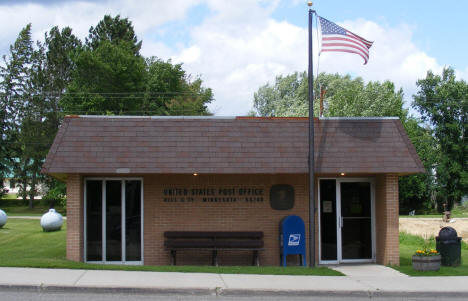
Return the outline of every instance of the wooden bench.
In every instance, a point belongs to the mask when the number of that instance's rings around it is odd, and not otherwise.
[[[170,231],[164,232],[165,242],[165,248],[171,252],[171,264],[176,266],[176,252],[180,250],[212,250],[212,266],[218,266],[218,251],[223,250],[242,250],[253,251],[253,265],[259,266],[259,259],[258,252],[262,250],[264,245],[263,238],[263,232],[253,231],[232,232],[224,231]]]

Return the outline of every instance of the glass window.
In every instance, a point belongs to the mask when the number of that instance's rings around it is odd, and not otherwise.
[[[141,261],[141,181],[134,181],[125,181],[125,203],[126,225],[125,229],[126,233],[126,261]]]
[[[86,237],[87,261],[102,261],[102,181],[96,181],[86,181],[86,229],[87,235]]]

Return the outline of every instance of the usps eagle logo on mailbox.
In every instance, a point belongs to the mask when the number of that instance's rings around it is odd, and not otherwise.
[[[291,234],[289,235],[288,246],[299,246],[300,242],[301,234]]]

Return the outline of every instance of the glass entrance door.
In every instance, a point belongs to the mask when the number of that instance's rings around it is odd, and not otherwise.
[[[135,179],[88,179],[85,183],[85,261],[90,262],[133,264],[142,264],[142,189],[141,180]]]
[[[369,182],[347,182],[340,183],[341,201],[341,260],[355,260],[372,259],[372,225],[371,186]]]
[[[373,201],[372,192],[373,186],[370,180],[362,179],[321,179],[319,182],[319,198],[320,236],[320,263],[358,262],[374,261],[375,257],[374,255],[373,220]]]
[[[336,262],[338,259],[337,246],[337,223],[336,180],[332,179],[327,179],[325,180],[320,180],[320,226],[320,260],[325,261]]]

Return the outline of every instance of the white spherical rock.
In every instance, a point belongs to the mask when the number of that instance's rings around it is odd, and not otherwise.
[[[6,213],[2,210],[0,208],[0,228],[1,228],[6,224],[8,217]]]
[[[41,219],[40,223],[44,231],[48,232],[51,231],[55,231],[60,230],[63,223],[63,220],[62,215],[56,212],[55,209],[50,209],[49,212],[45,213],[41,218]]]

